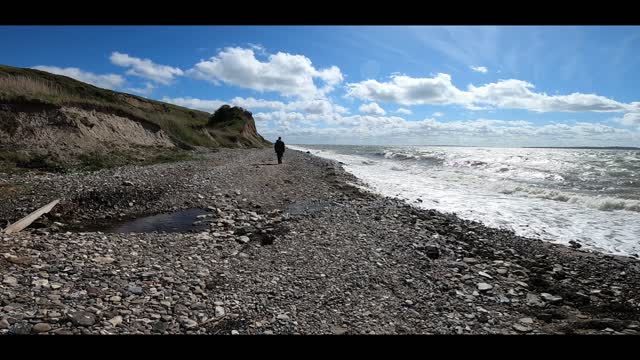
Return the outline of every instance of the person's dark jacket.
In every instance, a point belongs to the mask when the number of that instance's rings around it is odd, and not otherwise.
[[[278,139],[275,143],[275,152],[281,154],[285,152],[285,145],[283,141],[279,140]]]

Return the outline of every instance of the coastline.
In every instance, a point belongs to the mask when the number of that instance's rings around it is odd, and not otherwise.
[[[130,166],[93,173],[60,175],[1,174],[0,217],[13,221],[55,196],[64,198],[49,220],[63,223],[10,235],[0,234],[0,266],[3,276],[0,291],[0,333],[48,332],[53,333],[121,333],[286,334],[438,334],[603,333],[637,334],[640,329],[640,262],[635,259],[576,250],[562,245],[519,237],[508,231],[488,228],[481,224],[431,210],[420,210],[398,200],[379,196],[358,187],[359,180],[344,171],[338,163],[288,148],[282,166],[276,166],[272,149],[248,150],[224,150],[202,154],[203,160],[145,166]],[[123,234],[65,232],[65,226],[86,224],[192,208],[211,208],[211,231],[193,233],[167,233]]]

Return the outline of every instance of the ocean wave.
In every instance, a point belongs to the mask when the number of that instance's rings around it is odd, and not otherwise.
[[[523,186],[509,186],[499,185],[497,191],[502,194],[529,197],[569,203],[583,206],[604,211],[622,210],[636,212],[640,212],[640,201],[628,199],[624,199],[601,196],[588,196],[556,190],[538,188],[534,188]]]

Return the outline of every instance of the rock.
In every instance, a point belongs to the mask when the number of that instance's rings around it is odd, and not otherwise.
[[[435,244],[429,244],[425,245],[425,252],[427,256],[431,259],[438,259],[440,256],[440,251],[439,247]]]
[[[571,240],[572,241],[569,241],[570,246],[573,248],[581,248],[582,246],[582,245],[575,241]]]
[[[331,327],[332,334],[337,335],[341,335],[345,334],[348,330],[347,328],[341,326],[335,325]]]
[[[493,289],[493,286],[489,284],[485,283],[478,283],[477,286],[478,290],[481,291],[487,291]]]
[[[79,326],[91,326],[95,324],[96,319],[95,315],[89,312],[85,311],[76,311],[70,315],[70,318],[74,325]]]
[[[264,333],[266,335],[272,335],[274,334],[272,330],[265,330]]]
[[[238,330],[232,330],[231,333],[231,335],[239,335],[239,334]]]
[[[5,276],[3,280],[3,284],[6,284],[13,287],[13,286],[17,286],[17,280],[15,277],[11,276]]]
[[[3,320],[0,320],[0,329],[8,329],[10,326],[9,322],[5,319],[1,319]]]
[[[123,320],[122,316],[118,316],[120,315],[113,317],[112,319],[108,320],[110,324],[114,327],[115,327],[119,325],[123,322]]]
[[[48,287],[49,285],[49,281],[46,279],[39,279],[32,281],[32,285],[33,285],[37,288],[44,287]]]
[[[493,277],[487,273],[482,271],[481,270],[478,274],[481,276],[482,276],[489,279],[493,279]]]
[[[121,301],[121,297],[116,295],[114,296],[112,296],[108,299],[112,302],[119,302]]]
[[[180,322],[184,327],[189,329],[194,328],[198,326],[198,323],[194,320],[185,317],[181,319]]]
[[[102,297],[102,291],[99,289],[94,287],[90,287],[86,289],[87,295],[91,297]]]
[[[531,306],[535,306],[542,307],[546,304],[540,299],[541,298],[537,295],[532,293],[528,293],[526,296],[526,301],[527,305]]]
[[[519,322],[524,323],[522,324],[530,325],[534,323],[533,319],[531,318],[525,317],[527,318],[523,318],[519,319]]]
[[[553,294],[545,293],[541,293],[540,295],[544,300],[552,303],[556,303],[562,301],[562,297],[551,295]]]
[[[30,334],[32,329],[32,325],[28,323],[17,323],[12,325],[9,329],[9,333],[11,334],[18,335],[26,335]]]
[[[477,263],[478,262],[477,259],[468,257],[464,257],[466,258],[463,258],[463,262],[471,264]]]
[[[34,325],[32,329],[33,332],[38,333],[47,332],[51,330],[53,328],[47,323],[37,323],[39,324]]]
[[[223,307],[221,306],[216,306],[215,309],[215,316],[217,317],[221,317],[225,315],[225,311]]]
[[[136,286],[129,286],[127,290],[131,293],[136,295],[140,295],[143,294],[143,290],[142,287]]]
[[[156,321],[158,322],[153,323],[152,327],[152,331],[160,333],[164,333],[167,330],[168,326],[165,322],[160,321]]]
[[[110,257],[96,257],[92,259],[95,262],[99,264],[109,264],[114,262],[116,260]]]
[[[127,186],[134,186],[134,183],[130,181],[123,181],[122,185]]]
[[[514,324],[512,328],[518,332],[522,333],[526,333],[531,332],[532,329],[526,326],[519,324]]]
[[[508,273],[508,269],[504,268],[498,268],[496,272],[501,275],[504,275]]]
[[[246,236],[240,236],[238,239],[239,242],[245,244],[249,242],[250,240],[250,238]]]
[[[288,315],[284,314],[279,314],[278,316],[277,314],[277,319],[280,320],[285,321],[289,321],[290,319],[290,317]]]

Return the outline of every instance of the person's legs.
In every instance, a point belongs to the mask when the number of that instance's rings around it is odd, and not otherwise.
[[[277,153],[278,163],[278,164],[282,164],[282,158],[283,154],[281,153]]]

